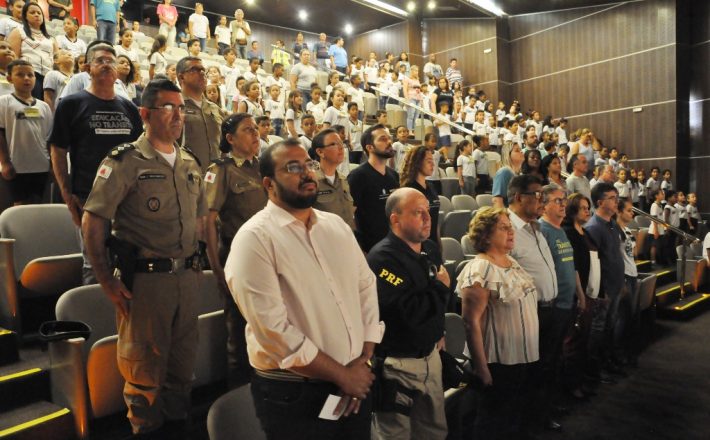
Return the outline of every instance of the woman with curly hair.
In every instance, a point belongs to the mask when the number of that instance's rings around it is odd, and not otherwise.
[[[515,233],[506,208],[483,207],[471,221],[468,234],[479,254],[466,266],[457,279],[462,301],[462,315],[466,326],[467,342],[475,375],[484,387],[479,399],[474,426],[474,438],[500,439],[519,438],[524,435],[524,406],[530,385],[531,372],[539,358],[539,329],[537,313],[537,292],[532,278],[509,254],[514,246]]]

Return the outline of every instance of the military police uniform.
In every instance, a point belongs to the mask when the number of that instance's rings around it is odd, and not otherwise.
[[[193,151],[201,165],[203,173],[212,161],[218,159],[221,155],[219,149],[221,138],[221,126],[224,118],[218,105],[213,103],[204,97],[199,107],[195,101],[184,95],[185,107],[183,145],[187,146]]]
[[[221,225],[220,233],[221,243],[219,255],[220,263],[224,266],[229,252],[232,240],[241,226],[255,214],[266,206],[268,198],[262,186],[262,180],[259,170],[258,160],[254,157],[250,160],[235,157],[230,154],[223,158],[216,160],[209,167],[205,176],[207,205],[210,211],[218,211]],[[228,362],[231,379],[241,382],[243,377],[248,377],[250,368],[247,354],[244,330],[246,323],[231,296],[226,296],[225,301],[225,310],[228,338]]]
[[[131,267],[121,267],[133,297],[129,302],[129,311],[126,318],[117,313],[118,329],[118,367],[125,380],[124,395],[134,432],[150,431],[162,425],[165,419],[177,421],[188,417],[189,399],[197,348],[198,283],[200,274],[196,253],[199,247],[196,227],[198,218],[208,214],[199,162],[189,151],[177,146],[174,167],[154,149],[144,134],[133,144],[124,144],[113,149],[100,166],[84,210],[102,218],[112,221],[112,238],[128,244],[135,258]],[[127,281],[127,275],[134,270],[132,283]]]
[[[322,170],[318,170],[316,173],[318,187],[317,200],[313,207],[316,209],[333,213],[339,216],[353,229],[355,228],[353,199],[350,193],[350,188],[346,177],[342,176],[336,171],[333,184],[328,180]]]

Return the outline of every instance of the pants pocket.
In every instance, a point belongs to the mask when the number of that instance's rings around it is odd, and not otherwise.
[[[137,342],[119,342],[117,349],[119,370],[126,381],[132,384],[147,387],[155,387],[159,386],[159,369],[158,360],[154,353],[150,344]]]

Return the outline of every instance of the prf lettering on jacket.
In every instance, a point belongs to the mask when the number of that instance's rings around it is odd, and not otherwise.
[[[386,269],[383,268],[378,276],[391,284],[395,286],[397,286],[403,282],[403,279],[398,277],[390,272]]]

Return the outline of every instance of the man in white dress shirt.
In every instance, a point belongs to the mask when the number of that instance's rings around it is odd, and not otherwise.
[[[237,233],[225,266],[226,281],[247,323],[246,336],[249,359],[255,370],[251,386],[258,417],[268,439],[351,439],[370,438],[371,409],[368,394],[374,378],[369,365],[375,346],[382,338],[385,328],[380,322],[375,278],[360,250],[350,227],[339,216],[312,209],[318,195],[314,172],[319,168],[297,141],[288,140],[271,145],[260,157],[260,170],[269,198],[267,206],[248,221]],[[337,421],[318,418],[327,399],[338,401],[335,413],[345,412]]]

